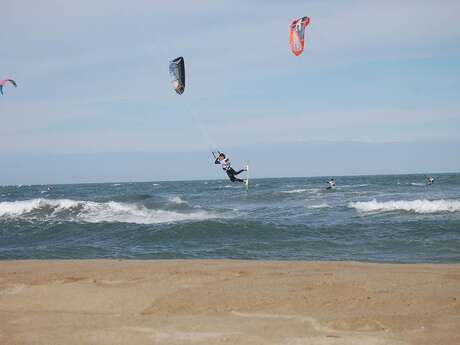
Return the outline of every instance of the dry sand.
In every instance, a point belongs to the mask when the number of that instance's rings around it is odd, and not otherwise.
[[[341,262],[200,261],[121,261],[111,260],[73,261],[0,261],[0,344],[108,344],[234,344],[345,345],[422,344],[460,345],[460,265],[396,265]]]

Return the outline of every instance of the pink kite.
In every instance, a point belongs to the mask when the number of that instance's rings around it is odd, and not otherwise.
[[[290,43],[291,49],[295,56],[299,56],[303,52],[305,43],[304,44],[305,38],[305,31],[310,22],[310,17],[303,17],[299,19],[293,20],[289,27],[289,33]]]

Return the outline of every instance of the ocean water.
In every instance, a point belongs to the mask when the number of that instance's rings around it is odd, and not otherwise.
[[[223,180],[178,182],[156,182],[58,185],[51,189],[43,185],[0,187],[0,259],[134,258],[139,259],[227,258],[238,259],[327,260],[347,260],[381,262],[428,263],[460,263],[460,174],[437,174],[435,184],[426,186],[423,175],[405,175],[337,177],[337,189],[326,190],[326,177],[301,178],[253,179],[248,193],[242,185]]]

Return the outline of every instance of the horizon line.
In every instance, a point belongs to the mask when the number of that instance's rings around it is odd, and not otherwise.
[[[120,181],[88,182],[57,183],[27,184],[0,184],[0,188],[6,187],[31,186],[29,187],[38,186],[51,186],[74,185],[83,185],[106,184],[124,184],[147,183],[161,183],[184,182],[196,182],[219,181],[230,181],[225,178],[192,179],[187,180],[181,179],[159,180],[144,180]],[[460,171],[446,171],[442,172],[429,172],[407,173],[396,174],[394,173],[370,174],[360,174],[338,175],[321,175],[299,176],[283,176],[261,177],[251,177],[250,180],[279,179],[298,179],[325,178],[329,178],[333,177],[335,179],[340,178],[357,177],[398,176],[437,175],[460,174]]]

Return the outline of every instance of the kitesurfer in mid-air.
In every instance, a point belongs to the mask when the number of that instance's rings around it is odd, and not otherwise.
[[[227,174],[229,178],[232,182],[241,182],[245,184],[246,180],[238,178],[236,176],[243,172],[247,171],[247,168],[236,171],[231,167],[230,160],[226,157],[224,153],[219,152],[219,156],[214,155],[216,158],[214,163],[217,164],[221,164],[222,168]]]

